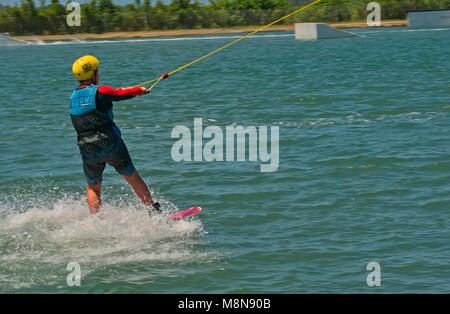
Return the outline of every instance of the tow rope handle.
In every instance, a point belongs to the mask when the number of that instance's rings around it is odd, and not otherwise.
[[[156,81],[150,88],[146,89],[146,93],[150,93],[150,91],[162,80],[164,80],[170,77],[169,73],[166,73],[164,74],[157,79]]]

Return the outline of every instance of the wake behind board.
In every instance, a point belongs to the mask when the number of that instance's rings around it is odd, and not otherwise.
[[[187,209],[180,212],[176,214],[171,215],[170,218],[172,220],[177,220],[186,219],[192,217],[196,215],[202,211],[202,208],[198,207],[194,207]]]

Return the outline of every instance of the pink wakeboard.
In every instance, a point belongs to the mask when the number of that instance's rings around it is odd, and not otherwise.
[[[193,207],[188,209],[187,209],[180,212],[176,214],[171,215],[170,218],[171,220],[175,220],[186,219],[192,217],[196,215],[203,210],[199,207]]]

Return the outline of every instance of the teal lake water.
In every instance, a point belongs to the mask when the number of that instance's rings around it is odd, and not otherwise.
[[[115,117],[137,168],[169,212],[197,205],[205,211],[192,221],[169,223],[163,217],[150,219],[122,178],[110,166],[104,175],[103,212],[94,218],[89,215],[84,196],[84,179],[74,131],[68,115],[68,98],[75,84],[70,71],[71,63],[82,54],[94,54],[102,60],[101,76],[103,84],[117,87],[134,85],[177,67],[230,41],[232,36],[54,44],[0,49],[0,135],[0,292],[122,292],[159,293],[210,292],[257,293],[261,292],[324,293],[450,292],[450,62],[450,30],[409,31],[404,28],[353,30],[363,36],[358,38],[304,42],[294,40],[292,33],[267,33],[245,41],[162,82],[151,95],[115,104]],[[260,173],[260,162],[173,162],[171,131],[177,125],[193,126],[193,118],[203,118],[204,125],[226,126],[230,124],[280,126],[280,167],[275,173]],[[381,267],[381,287],[368,288],[366,265],[377,261]],[[82,271],[81,287],[67,287],[68,262],[79,262]]]

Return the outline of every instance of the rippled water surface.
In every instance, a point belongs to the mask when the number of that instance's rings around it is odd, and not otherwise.
[[[0,291],[19,292],[334,292],[450,292],[450,174],[450,95],[449,80],[450,30],[408,31],[402,28],[378,30],[354,30],[363,36],[358,38],[305,42],[295,41],[291,33],[266,34],[247,40],[164,81],[150,95],[115,104],[115,115],[136,166],[170,212],[195,205],[204,206],[204,212],[192,221],[169,222],[163,217],[149,218],[122,179],[109,167],[105,173],[102,214],[94,217],[89,216],[84,199],[84,179],[74,134],[68,115],[68,96],[75,85],[70,72],[72,61],[83,54],[94,54],[102,60],[102,83],[118,87],[137,84],[174,68],[230,41],[229,37],[62,43],[0,49],[0,135]],[[195,117],[203,119],[204,125],[280,126],[280,166],[276,173],[261,173],[258,162],[173,162],[171,131],[177,124],[192,127]],[[70,288],[66,286],[67,263],[77,261],[82,269],[81,288]],[[367,264],[373,260],[381,265],[382,287],[367,288]]]

